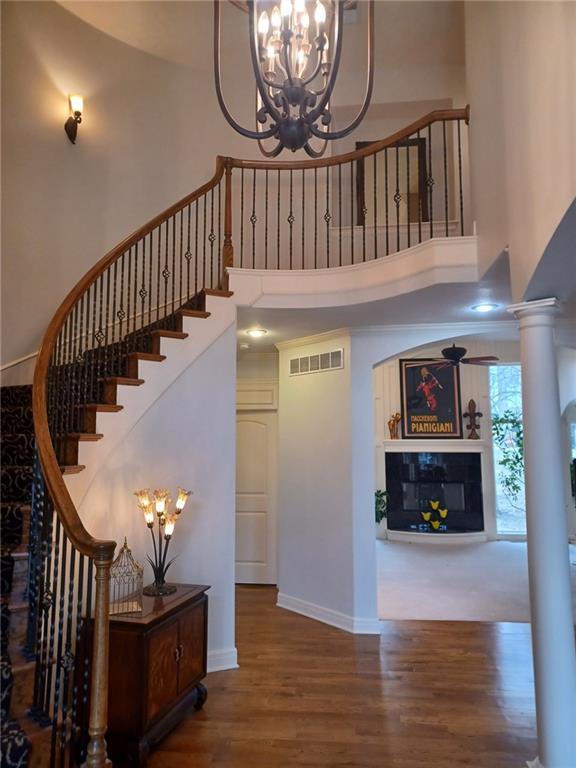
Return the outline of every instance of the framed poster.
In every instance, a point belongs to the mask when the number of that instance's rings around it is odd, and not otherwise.
[[[444,438],[455,439],[462,438],[459,369],[456,365],[446,364],[446,360],[436,359],[400,359],[400,371],[402,426],[402,435],[403,439],[420,438]]]

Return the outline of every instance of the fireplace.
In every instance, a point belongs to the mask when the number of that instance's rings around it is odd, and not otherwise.
[[[484,530],[481,460],[479,452],[386,452],[386,489],[388,493],[387,518],[387,530],[417,533],[444,534],[480,532]]]

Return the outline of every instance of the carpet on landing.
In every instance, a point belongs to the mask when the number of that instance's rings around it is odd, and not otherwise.
[[[406,620],[411,619],[430,620],[530,622],[528,584],[527,551],[525,543],[501,541],[472,544],[426,544],[383,541],[378,540],[377,547],[378,597],[378,617],[384,620]],[[570,550],[573,608],[576,617],[576,546],[571,545]]]

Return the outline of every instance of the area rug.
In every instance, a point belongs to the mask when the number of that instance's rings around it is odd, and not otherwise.
[[[527,551],[525,543],[500,541],[463,545],[449,545],[417,544],[383,541],[377,541],[378,595],[378,614],[380,619],[389,620],[415,619],[434,620],[528,622],[530,618],[528,587]],[[576,547],[570,546],[573,606],[576,617]]]

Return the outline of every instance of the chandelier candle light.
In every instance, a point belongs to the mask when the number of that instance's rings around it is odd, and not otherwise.
[[[230,125],[243,136],[256,139],[263,154],[268,157],[275,157],[285,148],[295,151],[303,148],[312,158],[323,156],[328,140],[344,138],[360,124],[369,106],[373,85],[374,0],[368,0],[367,73],[364,100],[357,115],[348,126],[339,130],[330,130],[331,119],[330,100],[338,77],[342,48],[344,11],[348,0],[314,0],[277,0],[278,4],[265,0],[250,0],[233,3],[248,9],[250,55],[256,83],[256,130],[250,130],[242,126],[233,118],[224,101],[221,84],[220,59],[220,0],[214,0],[214,65],[216,93],[223,113]],[[266,139],[273,139],[277,142],[269,149],[262,142]],[[310,142],[315,139],[319,140],[317,149]]]
[[[147,556],[154,573],[154,583],[144,588],[143,593],[149,596],[161,596],[171,594],[176,591],[176,587],[165,583],[165,575],[174,558],[166,563],[167,554],[170,541],[173,535],[177,518],[181,513],[191,492],[179,487],[174,512],[169,511],[172,500],[167,489],[154,490],[153,498],[149,489],[140,490],[135,492],[138,502],[138,507],[143,513],[146,524],[150,531],[152,537],[154,549],[154,560],[149,556]],[[156,536],[154,532],[155,520],[158,525]]]

